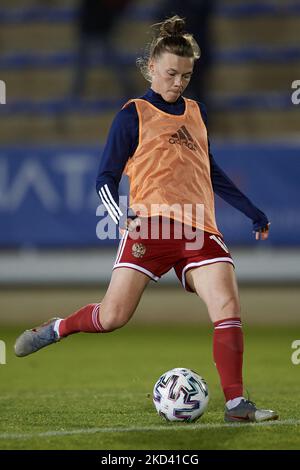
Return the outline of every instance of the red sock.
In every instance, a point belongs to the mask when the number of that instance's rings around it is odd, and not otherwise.
[[[243,335],[241,321],[239,317],[232,317],[214,323],[213,353],[214,359],[220,378],[221,384],[226,400],[227,401],[238,397],[243,396],[243,382],[242,375],[243,353]]]
[[[80,332],[99,333],[103,333],[108,332],[102,326],[99,319],[99,310],[100,304],[89,304],[72,314],[66,318],[61,320],[58,328],[60,337],[65,337],[72,334]]]

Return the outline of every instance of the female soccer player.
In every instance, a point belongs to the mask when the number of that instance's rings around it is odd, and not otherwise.
[[[150,279],[157,280],[173,267],[184,288],[197,294],[205,303],[214,326],[213,355],[225,397],[225,420],[231,422],[236,421],[253,422],[277,419],[278,415],[274,411],[259,409],[243,395],[242,365],[243,355],[243,338],[238,291],[232,258],[216,225],[213,191],[251,219],[257,240],[267,240],[269,229],[268,219],[234,184],[217,165],[209,151],[205,109],[203,104],[187,99],[182,96],[190,80],[195,62],[200,56],[200,50],[192,36],[184,32],[184,20],[175,16],[161,23],[144,59],[139,64],[144,75],[151,83],[151,87],[141,98],[130,100],[116,116],[112,125],[102,158],[97,179],[97,191],[110,216],[118,224],[123,214],[118,204],[118,186],[123,172],[130,178],[130,205],[131,215],[126,215],[126,229],[120,243],[109,287],[101,303],[87,305],[65,319],[56,318],[34,329],[25,331],[16,341],[15,352],[17,356],[25,356],[77,332],[107,333],[123,326],[130,320]],[[165,222],[169,223],[168,230],[164,233]],[[195,242],[191,244],[191,232]]]

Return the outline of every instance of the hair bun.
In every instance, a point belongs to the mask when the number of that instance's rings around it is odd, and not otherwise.
[[[170,18],[169,18],[162,23],[161,23],[159,35],[160,37],[181,36],[184,34],[185,20],[177,15],[174,16]]]

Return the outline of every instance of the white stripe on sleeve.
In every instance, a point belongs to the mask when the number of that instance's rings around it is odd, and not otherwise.
[[[104,188],[106,191],[108,197],[110,201],[113,205],[117,211],[117,213],[120,215],[118,216],[122,216],[123,214],[119,207],[116,203],[111,193],[107,184],[106,185],[105,183]]]
[[[103,191],[102,193],[102,189],[104,188],[101,187],[99,192],[98,192],[101,199],[103,203],[109,214],[116,224],[118,224],[119,218],[119,217],[115,210],[109,203],[106,198],[108,198],[107,197]]]

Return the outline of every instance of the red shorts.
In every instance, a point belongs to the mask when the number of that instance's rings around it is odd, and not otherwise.
[[[191,226],[189,232],[182,233],[186,227],[170,219],[170,235],[166,240],[166,236],[162,232],[162,218],[156,218],[155,221],[148,219],[142,219],[142,225],[138,231],[130,232],[126,230],[120,242],[115,262],[113,269],[125,267],[139,271],[150,277],[153,281],[158,281],[158,279],[172,268],[175,270],[176,274],[183,286],[187,291],[194,292],[186,283],[186,274],[190,269],[220,262],[226,262],[230,263],[234,266],[230,253],[223,240],[222,236],[193,229],[197,236],[197,240],[191,240]],[[154,237],[151,233],[151,226],[154,227]]]

